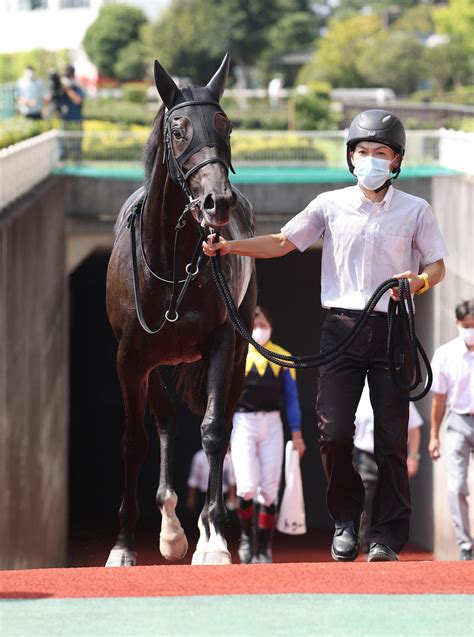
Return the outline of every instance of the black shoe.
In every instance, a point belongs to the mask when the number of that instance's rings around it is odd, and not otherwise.
[[[239,547],[238,548],[238,552],[239,558],[241,563],[247,564],[251,563],[253,554],[253,550],[251,538],[245,533],[242,533],[240,537]]]
[[[377,562],[398,561],[398,556],[396,552],[386,545],[378,543],[371,543],[370,548],[367,559],[368,562]]]
[[[358,525],[354,522],[335,522],[335,531],[331,548],[331,555],[334,560],[339,561],[353,561],[359,556],[360,544],[358,532]]]
[[[459,559],[463,561],[472,561],[473,557],[472,556],[472,549],[461,549],[460,551],[460,555]]]

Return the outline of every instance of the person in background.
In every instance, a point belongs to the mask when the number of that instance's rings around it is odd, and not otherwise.
[[[187,483],[188,488],[187,493],[186,506],[187,510],[198,518],[203,508],[208,487],[209,477],[209,462],[203,449],[199,449],[193,456],[189,475]],[[236,507],[236,499],[235,478],[231,458],[229,452],[224,456],[223,471],[223,491],[226,507],[228,511],[234,511]]]
[[[378,479],[378,471],[374,453],[374,416],[370,398],[369,388],[366,382],[356,413],[353,456],[354,466],[362,479],[365,490],[365,499],[364,512],[361,519],[360,534],[361,551],[367,554],[369,549],[368,539],[372,510],[372,503]],[[408,446],[407,465],[409,478],[413,477],[418,470],[420,455],[420,428],[423,423],[423,419],[412,401],[409,406],[408,437]]]
[[[272,541],[283,459],[284,435],[280,409],[284,406],[294,446],[301,458],[305,451],[305,445],[301,433],[301,414],[298,398],[295,370],[281,367],[266,360],[253,346],[249,345],[246,366],[244,387],[234,414],[231,438],[231,454],[236,478],[238,513],[241,531],[238,553],[241,563],[270,563],[272,559]],[[256,342],[274,352],[287,355],[287,351],[271,341],[272,329],[272,319],[267,309],[257,306],[254,320],[253,337]],[[254,509],[254,499],[261,506],[256,517]]]
[[[436,461],[441,456],[440,428],[446,413],[446,427],[444,443],[448,486],[448,500],[460,553],[459,560],[473,560],[473,536],[470,529],[468,495],[468,471],[471,453],[474,449],[474,299],[458,303],[455,309],[456,325],[458,332],[457,337],[436,349],[431,364],[433,371],[431,425],[429,452],[432,460]]]
[[[77,82],[75,78],[75,68],[69,64],[65,69],[63,77],[59,78],[56,73],[50,74],[53,80],[50,92],[46,99],[50,103],[54,105],[54,109],[58,114],[61,120],[61,126],[64,133],[60,149],[60,159],[73,159],[75,162],[80,160],[82,153],[83,106],[85,94],[83,89]]]
[[[446,248],[430,205],[423,199],[393,187],[392,182],[400,173],[406,145],[406,131],[398,117],[384,109],[371,109],[358,114],[350,124],[346,146],[346,157],[349,170],[358,179],[356,185],[321,193],[277,233],[230,241],[211,233],[203,244],[204,253],[213,258],[216,252],[259,258],[282,257],[294,250],[304,251],[322,239],[321,302],[328,311],[322,330],[321,352],[335,348],[352,332],[369,300],[381,283],[392,278],[408,280],[411,294],[421,294],[440,283],[445,273],[444,257]],[[355,412],[367,377],[370,389],[375,419],[375,449],[380,479],[374,502],[368,561],[396,561],[408,539],[411,510],[408,473],[406,464],[409,393],[396,387],[390,376],[387,358],[388,318],[388,292],[376,305],[365,326],[346,350],[330,363],[320,367],[316,406],[321,456],[327,479],[327,505],[335,526],[331,549],[332,558],[337,561],[354,561],[360,552],[359,527],[365,496],[362,480],[354,468],[352,459]],[[413,377],[414,365],[411,356],[403,356],[407,348],[402,335],[397,333],[395,347],[399,351],[400,374],[406,382]],[[400,299],[396,285],[389,294],[395,302]]]
[[[17,106],[20,114],[27,118],[38,120],[42,119],[42,112],[45,96],[44,86],[42,80],[35,77],[35,72],[33,66],[28,66],[24,71],[23,76],[17,82],[16,88],[17,100]]]

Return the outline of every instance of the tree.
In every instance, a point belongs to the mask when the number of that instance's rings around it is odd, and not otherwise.
[[[225,0],[172,0],[171,4],[156,23],[145,29],[145,41],[150,52],[161,60],[164,66],[174,74],[190,76],[197,82],[207,81],[226,51],[230,52],[232,63],[241,67],[246,84],[250,81],[251,70],[257,63],[260,56],[271,45],[272,29],[279,20],[290,14],[302,11],[308,4],[307,0]],[[298,27],[301,33],[301,22]]]
[[[451,42],[455,44],[465,51],[465,55],[472,60],[474,53],[474,3],[470,0],[450,0],[448,7],[438,8],[434,14],[434,18],[437,32],[448,36]]]
[[[284,75],[286,84],[293,84],[296,73],[295,69],[282,62],[282,58],[285,54],[309,51],[317,35],[316,31],[318,22],[316,16],[310,11],[293,11],[285,14],[269,31],[269,44],[261,56],[259,66],[261,67],[265,83],[269,80],[271,75],[278,73]]]
[[[116,77],[115,64],[121,50],[128,46],[131,42],[139,40],[140,28],[148,21],[142,10],[136,7],[123,4],[107,4],[102,7],[97,18],[87,30],[83,39],[83,47],[90,59],[97,67],[100,74],[110,77]]]
[[[147,58],[145,46],[139,41],[133,41],[119,51],[117,60],[114,66],[114,74],[119,80],[123,81],[142,80],[146,75],[148,66],[146,60]]]
[[[424,71],[423,58],[424,46],[416,37],[402,32],[394,31],[387,33],[383,32],[373,39],[372,43],[360,53],[356,62],[357,70],[366,85],[391,87],[398,94],[406,95],[414,91],[423,75]]]
[[[357,67],[357,59],[370,44],[372,40],[380,29],[380,19],[375,15],[362,15],[340,20],[334,18],[329,21],[329,28],[325,35],[318,41],[316,50],[310,62],[302,68],[298,76],[298,82],[303,83],[326,81],[337,87],[356,87],[364,85],[364,80]]]

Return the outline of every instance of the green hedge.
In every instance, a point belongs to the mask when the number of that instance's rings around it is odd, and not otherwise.
[[[0,121],[0,148],[4,148],[40,134],[54,127],[54,122],[51,120],[30,120],[19,116]]]

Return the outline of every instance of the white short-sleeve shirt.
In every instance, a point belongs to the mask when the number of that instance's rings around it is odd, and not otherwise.
[[[432,391],[436,393],[446,395],[447,406],[453,411],[460,414],[474,414],[474,352],[470,351],[461,337],[457,337],[436,349],[431,364],[433,375]]]
[[[354,446],[359,449],[373,455],[374,451],[374,417],[370,397],[369,388],[366,382],[356,413],[355,423]],[[410,401],[409,406],[409,417],[408,428],[409,430],[417,428],[423,425],[423,420],[419,412],[414,404]]]
[[[418,273],[422,261],[426,266],[444,257],[447,251],[432,210],[428,203],[423,199],[389,187],[382,202],[373,203],[366,197],[359,186],[355,185],[337,190],[325,192],[314,199],[306,208],[287,223],[280,231],[302,252],[322,238],[323,242],[321,284],[321,302],[324,307],[337,307],[360,310],[364,308],[376,288],[384,281],[402,272],[410,270]],[[389,296],[388,291],[374,309],[387,312]]]

